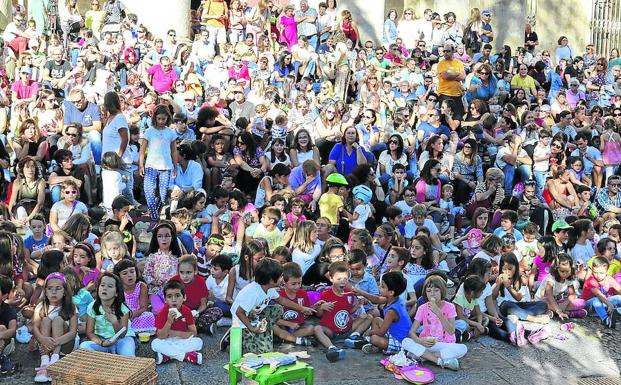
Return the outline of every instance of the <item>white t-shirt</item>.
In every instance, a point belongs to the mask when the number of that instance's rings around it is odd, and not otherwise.
[[[405,238],[410,239],[414,237],[416,232],[417,226],[413,219],[406,221],[405,228]],[[424,221],[423,226],[427,228],[432,234],[436,234],[440,232],[434,222],[431,219],[427,218]]]
[[[210,275],[206,280],[206,285],[208,289],[213,295],[217,300],[225,301],[228,284],[228,274],[226,274],[223,280],[219,283],[217,283],[214,277]]]
[[[522,295],[521,301],[517,301],[511,294],[509,290],[504,288],[504,297],[500,291],[497,300],[497,304],[500,306],[503,302],[507,301],[514,302],[530,302],[531,298],[529,289],[526,285],[522,285],[519,290]],[[495,283],[492,289],[497,285]]]
[[[292,252],[292,262],[297,263],[300,267],[302,271],[302,275],[304,275],[308,269],[314,265],[316,257],[319,255],[322,249],[322,244],[316,242],[311,250],[307,253],[300,250],[299,248],[295,248]]]
[[[129,126],[125,117],[122,113],[118,113],[112,120],[107,123],[103,130],[102,137],[102,155],[109,151],[117,152],[121,145],[121,136],[118,131],[123,128],[127,131],[127,137],[129,141]],[[127,164],[132,164],[132,157],[129,148],[129,142],[121,159]]]
[[[251,321],[257,319],[259,314],[267,307],[271,300],[279,299],[279,294],[275,288],[270,288],[266,293],[259,284],[253,281],[241,290],[235,299],[231,308],[231,312],[233,317],[233,323],[237,322],[242,328],[247,328],[236,315],[237,309],[241,307],[246,313],[248,317]]]
[[[357,229],[365,229],[365,224],[371,213],[371,208],[369,204],[362,204],[355,207],[354,212],[359,214],[358,219],[351,221],[351,227]]]
[[[552,274],[545,277],[539,287],[535,295],[535,300],[544,300],[547,286],[549,283],[553,283],[553,295],[555,298],[561,294],[566,292],[569,287],[572,286],[576,292],[580,287],[578,282],[575,280],[566,280],[562,283],[557,281]]]
[[[549,170],[549,157],[544,160],[535,161],[533,167],[534,171],[539,171],[544,172]],[[541,157],[545,156],[550,153],[550,146],[545,146],[538,144],[534,149],[534,158]]]
[[[479,305],[481,312],[486,312],[487,310],[487,306],[485,302],[486,298],[492,295],[492,286],[488,283],[486,283],[485,287],[481,295],[478,300],[479,300]]]
[[[498,151],[495,162],[497,167],[501,169],[502,169],[508,164],[501,158],[505,155],[512,154],[512,150],[507,146],[502,146]],[[525,150],[521,149],[518,153],[518,157],[524,157],[528,156]]]
[[[111,206],[113,201],[117,196],[121,195],[123,190],[125,189],[126,185],[122,180],[122,176],[120,172],[115,170],[108,170],[104,169],[101,173],[103,190],[103,205],[107,210],[111,210],[113,208]]]
[[[88,210],[87,206],[83,203],[79,201],[75,201],[75,210],[72,205],[67,206],[62,199],[61,201],[55,202],[51,209],[51,212],[55,212],[57,215],[57,222],[58,226],[62,228],[70,216],[76,214],[81,213],[88,214]]]

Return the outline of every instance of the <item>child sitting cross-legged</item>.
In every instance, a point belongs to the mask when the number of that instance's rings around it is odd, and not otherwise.
[[[382,312],[383,317],[374,317],[369,334],[370,342],[361,347],[364,353],[376,353],[383,350],[386,354],[394,354],[401,350],[401,342],[407,337],[412,324],[403,299],[401,298],[401,294],[405,292],[407,287],[407,281],[401,272],[397,271],[390,271],[382,276],[380,283],[380,295],[386,299],[386,305]]]
[[[4,276],[0,276],[0,370],[4,373],[8,374],[14,371],[15,367],[11,362],[8,356],[15,350],[15,342],[14,338],[16,334],[17,326],[17,314],[15,308],[5,302],[7,299],[13,287],[13,281],[9,278]]]
[[[202,355],[200,352],[203,344],[201,339],[196,337],[197,331],[191,311],[187,306],[183,304],[186,299],[185,289],[183,283],[173,280],[169,280],[164,287],[164,292],[165,304],[157,315],[155,321],[155,325],[157,330],[156,334],[157,338],[152,341],[151,346],[152,350],[155,351],[157,356],[156,363],[159,364],[175,359],[179,361],[186,361],[200,365],[202,362]]]
[[[426,279],[423,290],[428,302],[418,307],[409,336],[402,341],[402,348],[418,358],[423,358],[445,368],[459,370],[459,359],[467,353],[467,346],[455,343],[455,320],[457,313],[454,305],[446,300],[447,288],[446,280],[434,274]],[[417,332],[422,324],[422,332]]]
[[[274,324],[283,317],[283,306],[308,315],[315,313],[313,309],[296,303],[285,297],[281,297],[276,289],[279,285],[283,270],[279,262],[271,258],[264,258],[257,262],[254,271],[254,281],[248,283],[244,288],[240,290],[233,303],[231,310],[233,317],[233,325],[239,325],[242,329],[243,351],[258,354],[269,352],[273,350],[273,340],[272,329]],[[229,330],[222,339],[220,344],[221,350],[225,349],[229,342]],[[268,306],[272,300],[282,306]]]
[[[192,255],[184,255],[179,259],[178,270],[178,274],[171,278],[171,280],[179,281],[184,285],[186,298],[183,304],[190,309],[196,325],[197,332],[212,334],[213,336],[215,329],[215,323],[223,316],[223,311],[219,308],[208,304],[209,291],[206,285],[205,279],[198,274],[196,258]]]
[[[306,337],[314,335],[314,325],[304,324],[306,318],[304,314],[296,310],[285,307],[282,319],[276,322],[273,328],[276,336],[286,341],[305,346],[312,345],[311,340]],[[279,295],[303,306],[309,306],[309,301],[307,292],[301,288],[302,280],[302,271],[299,265],[293,262],[290,262],[283,265],[283,278],[284,284],[282,289],[280,290]]]
[[[465,278],[462,284],[459,288],[455,297],[452,302],[455,306],[458,320],[456,322],[456,334],[457,342],[465,342],[469,340],[471,336],[471,332],[476,336],[489,333],[485,323],[483,322],[484,318],[480,308],[480,298],[483,294],[486,284],[478,275],[472,275]]]
[[[321,344],[327,348],[326,358],[332,363],[345,358],[345,350],[337,348],[333,343],[331,339],[342,337],[349,335],[348,339],[353,340],[363,340],[362,334],[369,328],[371,322],[368,317],[362,317],[352,320],[352,313],[356,300],[355,293],[345,290],[348,285],[349,274],[348,265],[344,262],[335,262],[330,265],[329,270],[329,277],[332,284],[331,289],[323,291],[317,304],[317,316],[321,317],[320,324],[315,326],[315,336]]]

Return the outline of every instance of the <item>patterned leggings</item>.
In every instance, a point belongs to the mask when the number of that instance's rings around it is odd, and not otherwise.
[[[144,182],[144,191],[151,221],[157,221],[159,218],[159,213],[160,209],[166,200],[171,174],[171,170],[158,170],[148,167],[145,169]],[[159,179],[159,202],[157,196],[155,195],[157,179]]]
[[[196,326],[199,333],[206,333],[209,329],[209,325],[214,323],[218,321],[222,317],[223,313],[221,309],[215,306],[210,308],[205,309],[202,313],[201,312],[195,321]]]
[[[280,305],[274,304],[276,305],[268,305],[258,316],[260,319],[264,317],[267,321],[267,329],[264,333],[256,334],[249,332],[246,328],[242,329],[242,341],[243,353],[251,353],[260,354],[273,351],[273,326],[283,315],[283,307]]]

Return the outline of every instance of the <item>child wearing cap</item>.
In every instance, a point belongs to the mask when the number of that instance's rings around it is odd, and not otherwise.
[[[338,194],[339,186],[347,186],[348,184],[344,176],[338,173],[331,173],[326,179],[326,181],[328,188],[327,192],[322,195],[319,201],[320,216],[328,218],[330,223],[337,224],[339,223],[339,212],[344,205],[343,198]]]
[[[355,206],[353,214],[350,214],[341,208],[340,212],[344,214],[350,222],[350,227],[354,229],[365,229],[365,223],[370,216],[373,209],[369,203],[372,197],[372,192],[370,188],[364,185],[355,186],[352,191],[354,198],[354,202]]]

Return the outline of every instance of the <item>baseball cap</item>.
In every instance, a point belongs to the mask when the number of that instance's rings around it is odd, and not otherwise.
[[[20,66],[20,71],[18,72],[22,73],[26,73],[30,74],[32,73],[30,67],[26,66],[22,66],[21,68]]]
[[[552,232],[556,232],[558,230],[565,230],[574,228],[570,225],[564,220],[558,220],[554,222],[552,226]]]
[[[492,11],[490,10],[483,10],[481,13],[481,15],[487,16],[491,16],[492,15]]]

